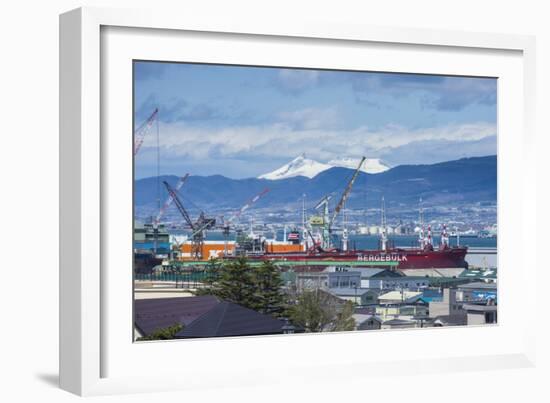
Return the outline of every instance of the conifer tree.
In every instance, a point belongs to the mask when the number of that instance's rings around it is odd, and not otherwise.
[[[271,262],[265,261],[260,266],[253,269],[253,279],[255,286],[254,305],[254,309],[261,313],[268,314],[278,317],[278,316],[282,316],[285,310],[285,296],[282,290],[283,282],[279,271],[275,265]]]

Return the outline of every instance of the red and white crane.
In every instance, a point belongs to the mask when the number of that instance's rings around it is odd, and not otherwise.
[[[265,188],[258,194],[250,199],[235,213],[226,221],[222,216],[222,226],[224,238],[224,256],[228,256],[228,239],[230,231],[230,225],[232,221],[238,218],[249,208],[255,203],[262,197],[269,192],[269,188]]]
[[[151,115],[149,116],[147,120],[140,125],[134,132],[134,157],[138,153],[144,141],[145,136],[149,133],[153,125],[158,118],[158,108],[155,108]]]

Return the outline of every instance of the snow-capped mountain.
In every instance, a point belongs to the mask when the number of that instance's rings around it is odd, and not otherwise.
[[[305,153],[299,156],[287,164],[271,172],[257,177],[261,179],[277,180],[300,176],[311,178],[324,171],[334,167],[341,167],[355,169],[359,163],[360,159],[354,158],[341,158],[332,160],[327,163],[321,163],[311,159],[306,158]],[[360,170],[367,173],[381,173],[391,168],[379,159],[366,159]]]
[[[370,159],[366,159],[361,167],[361,171],[368,173],[380,173],[386,171],[391,168],[391,167],[377,158]],[[334,167],[343,167],[352,169],[356,169],[359,164],[360,158],[340,158],[329,161],[328,164]]]
[[[311,179],[321,172],[331,168],[331,165],[325,164],[306,158],[305,153],[303,153],[292,161],[269,173],[259,176],[259,179],[279,180],[299,176],[304,176]]]

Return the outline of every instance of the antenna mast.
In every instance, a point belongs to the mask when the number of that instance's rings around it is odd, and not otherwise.
[[[383,251],[387,251],[387,224],[386,219],[385,204],[385,200],[383,195],[381,205],[381,247]]]
[[[347,221],[347,217],[345,205],[345,201],[342,208],[343,210],[343,224],[342,243],[342,250],[347,252],[348,248],[348,236]]]
[[[306,225],[306,214],[305,205],[306,195],[305,192],[302,196],[302,236],[304,244],[304,250],[308,251],[308,244],[307,237],[308,235]]]
[[[419,203],[419,223],[420,227],[419,234],[419,240],[420,248],[424,250],[425,244],[424,221],[424,217],[422,203],[422,198],[420,198]]]

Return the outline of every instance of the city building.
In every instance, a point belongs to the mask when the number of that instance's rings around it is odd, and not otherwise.
[[[474,282],[460,285],[458,286],[459,298],[460,300],[465,302],[472,301],[485,301],[489,299],[494,300],[492,301],[497,302],[497,284],[493,282],[477,281],[479,282]]]
[[[375,304],[377,301],[379,293],[375,290],[368,289],[362,288],[331,288],[327,291],[333,295],[343,300],[350,301],[357,305],[362,305],[360,306]]]
[[[418,290],[424,288],[429,287],[430,283],[430,279],[425,277],[412,277],[397,275],[386,276],[388,271],[390,273],[396,273],[386,270],[385,272],[368,278],[361,278],[361,286],[365,288],[369,288],[382,290],[403,289],[407,289]]]
[[[422,296],[422,292],[412,291],[399,290],[395,290],[385,293],[381,294],[378,298],[378,302],[382,305],[387,305],[394,304],[392,305],[407,304],[413,304],[419,301]]]
[[[171,251],[170,236],[163,223],[156,226],[152,224],[143,224],[135,220],[134,225],[134,251],[142,253],[153,253],[157,255],[169,256]]]
[[[384,321],[381,325],[381,329],[398,329],[415,328],[420,327],[420,326],[419,322],[415,320],[397,319],[389,319],[391,320]]]
[[[466,278],[472,281],[490,283],[497,283],[497,269],[470,269],[468,270],[464,270],[459,276],[459,278]]]
[[[373,315],[356,314],[352,315],[356,322],[356,330],[380,330],[383,322],[381,318]]]
[[[361,278],[361,273],[358,271],[337,271],[328,273],[328,288],[360,288],[362,283]]]
[[[376,307],[376,316],[380,317],[384,321],[392,319],[399,319],[414,320],[419,317],[426,317],[428,314],[428,306],[417,304],[419,305],[381,305]]]
[[[484,304],[482,303],[467,303],[463,304],[463,308],[466,312],[468,325],[479,325],[492,324],[497,323],[497,305],[494,304],[494,300],[490,299]]]
[[[446,317],[453,316],[460,317],[460,320],[466,316],[466,312],[462,308],[461,303],[457,299],[457,290],[448,288],[443,290],[443,297],[441,301],[436,300],[432,300],[429,304],[429,317],[434,319],[438,317]]]

